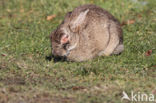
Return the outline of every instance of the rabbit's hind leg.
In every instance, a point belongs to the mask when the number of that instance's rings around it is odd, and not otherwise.
[[[119,44],[119,38],[117,34],[113,33],[111,34],[110,35],[110,39],[108,44],[106,48],[103,52],[104,56],[108,56],[112,54],[114,51],[116,47],[117,49],[117,47]]]
[[[112,54],[114,53],[112,52],[116,53],[122,51],[123,46],[122,46],[118,45],[120,44],[120,39],[118,34],[119,34],[117,26],[115,23],[111,23],[108,29],[109,31],[109,41],[107,46],[104,51],[100,52],[100,55],[108,56]],[[118,52],[114,52],[115,48],[117,51]],[[117,47],[119,46],[119,48]]]

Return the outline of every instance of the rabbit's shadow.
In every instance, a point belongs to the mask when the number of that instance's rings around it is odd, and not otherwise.
[[[53,59],[54,63],[59,62],[65,62],[66,60],[66,58],[60,57],[55,57],[51,54],[47,56],[44,58],[48,61],[52,61]]]

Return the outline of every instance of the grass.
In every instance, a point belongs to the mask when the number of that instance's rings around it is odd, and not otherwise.
[[[0,103],[51,103],[122,103],[128,103],[131,101],[121,101],[122,93],[124,91],[130,95],[131,91],[145,93],[149,94],[153,93],[156,101],[156,22],[156,2],[153,0],[147,0],[147,4],[143,5],[144,1],[140,0],[136,3],[135,0],[81,0],[77,1],[69,0],[1,0],[0,3]],[[115,55],[107,57],[101,57],[85,62],[78,63],[76,62],[54,62],[54,60],[49,60],[49,56],[51,52],[51,46],[49,38],[49,34],[59,25],[67,11],[73,10],[73,8],[83,4],[89,4],[95,4],[111,12],[121,23],[125,21],[133,21],[133,23],[127,24],[122,27],[124,32],[124,40],[125,50],[122,54],[117,56]],[[57,16],[51,21],[46,20],[46,17],[53,14]],[[147,56],[145,55],[149,49],[153,52]]]

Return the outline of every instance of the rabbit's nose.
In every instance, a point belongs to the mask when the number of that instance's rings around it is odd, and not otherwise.
[[[52,55],[57,56],[62,56],[62,55],[61,51],[57,50],[53,50],[52,53]]]

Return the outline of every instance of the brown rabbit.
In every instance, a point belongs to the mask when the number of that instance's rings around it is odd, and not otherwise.
[[[123,43],[122,30],[120,26],[120,24],[117,19],[114,18],[110,13],[103,9],[94,5],[83,5],[76,8],[71,12],[67,13],[64,20],[57,28],[57,29],[52,32],[51,37],[52,49],[52,53],[54,56],[65,57],[68,59],[66,60],[75,61],[85,61],[93,58],[97,56],[108,56],[112,54],[117,54],[121,53],[124,49]]]

